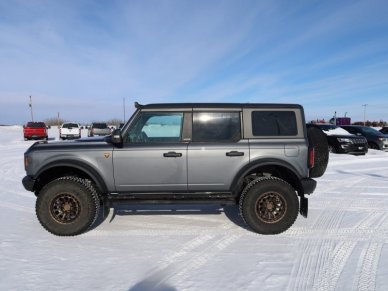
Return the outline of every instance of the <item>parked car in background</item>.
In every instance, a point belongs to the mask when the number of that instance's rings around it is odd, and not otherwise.
[[[365,137],[361,136],[354,135],[350,133],[344,129],[338,126],[330,124],[306,124],[307,128],[315,127],[323,131],[326,135],[329,147],[329,151],[333,153],[341,153],[357,155],[365,155],[368,151],[368,143]]]
[[[378,131],[380,131],[380,132],[386,135],[388,134],[388,127],[384,127]]]
[[[109,135],[111,134],[111,130],[106,123],[91,123],[93,124],[89,127],[88,134],[89,137],[98,136],[102,136]]]
[[[48,139],[48,135],[46,125],[44,122],[28,122],[27,124],[23,126],[23,130],[24,140],[35,139],[43,139],[47,140]]]
[[[59,135],[60,139],[76,139],[81,137],[81,129],[79,124],[78,123],[74,123],[68,122],[69,123],[64,123],[60,126],[59,131]]]
[[[346,126],[340,126],[352,134],[359,136],[363,136],[367,139],[368,143],[368,147],[371,149],[381,150],[388,151],[388,136],[385,135],[379,131],[375,129],[365,126],[353,125],[350,125]]]

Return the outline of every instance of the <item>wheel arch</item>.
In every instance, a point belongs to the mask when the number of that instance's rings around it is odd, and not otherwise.
[[[72,175],[86,179],[90,179],[97,189],[99,193],[107,193],[108,191],[107,186],[104,181],[100,173],[91,166],[83,162],[72,160],[61,160],[52,162],[46,165],[39,170],[35,176],[35,178],[37,181],[34,191],[39,192],[43,186],[52,181],[58,178],[65,176]]]
[[[298,173],[294,166],[287,162],[282,160],[268,158],[254,161],[243,167],[237,174],[233,180],[230,191],[237,197],[241,194],[242,190],[245,186],[244,178],[252,174],[262,174],[266,173],[271,174],[271,176],[277,177],[287,182],[297,191],[299,195],[303,196],[304,193],[301,181],[301,177]]]

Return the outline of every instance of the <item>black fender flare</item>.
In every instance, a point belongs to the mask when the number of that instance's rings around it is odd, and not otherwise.
[[[89,176],[93,181],[96,185],[99,190],[103,193],[107,193],[108,189],[104,180],[99,172],[90,165],[85,162],[80,161],[76,160],[66,159],[62,159],[64,160],[57,160],[49,163],[40,168],[36,175],[33,176],[36,180],[40,175],[48,170],[60,167],[65,167],[74,168],[83,172]]]
[[[243,178],[250,172],[256,168],[264,166],[279,166],[285,168],[294,174],[297,179],[298,177],[298,183],[300,187],[302,187],[300,180],[303,179],[293,165],[283,160],[270,158],[263,158],[265,159],[261,159],[255,160],[253,161],[241,168],[235,176],[232,182],[230,189],[231,192],[236,195],[236,196],[240,194],[238,191],[243,181]],[[295,189],[299,191],[301,189],[303,189],[298,187],[300,189]]]

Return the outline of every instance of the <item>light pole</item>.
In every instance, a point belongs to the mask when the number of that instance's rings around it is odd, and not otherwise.
[[[33,122],[34,121],[33,117],[32,102],[32,98],[33,97],[29,96],[30,99],[29,104],[31,116],[31,121]]]
[[[126,117],[125,102],[125,98],[123,98],[123,108],[124,118],[123,123],[127,122],[126,121]]]
[[[364,127],[366,124],[366,108],[368,104],[364,104],[362,105],[364,108]]]

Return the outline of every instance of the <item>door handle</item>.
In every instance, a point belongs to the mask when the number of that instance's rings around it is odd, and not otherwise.
[[[166,152],[168,153],[163,153],[163,156],[166,157],[182,157],[182,153],[170,152]]]
[[[227,156],[233,157],[234,156],[244,156],[244,152],[234,151],[229,151],[231,152],[227,152],[226,155]]]

